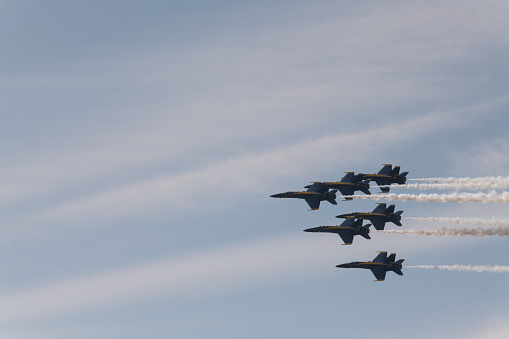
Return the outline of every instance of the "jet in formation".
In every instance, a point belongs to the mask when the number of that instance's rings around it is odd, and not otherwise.
[[[319,210],[320,202],[325,200],[329,202],[334,205],[337,205],[336,198],[336,194],[337,190],[329,191],[329,188],[321,183],[314,183],[311,185],[307,186],[307,191],[292,191],[271,195],[271,197],[278,198],[293,198],[304,199],[308,204],[312,210]]]
[[[372,261],[362,262],[356,262],[358,261],[338,265],[335,267],[342,268],[357,268],[370,269],[378,281],[385,281],[386,271],[392,271],[399,275],[403,275],[402,270],[401,272],[403,259],[396,261],[395,262],[396,254],[392,252],[388,257],[387,252],[381,251]]]
[[[362,181],[362,178],[358,175],[356,175],[352,172],[347,172],[347,174],[342,178],[340,182],[315,182],[310,185],[305,186],[308,191],[292,191],[271,195],[271,197],[278,198],[294,198],[305,199],[312,210],[319,210],[320,202],[325,200],[334,205],[337,205],[336,198],[336,192],[340,191],[343,196],[348,196],[353,195],[355,191],[359,190],[367,194],[371,194],[369,190],[369,180]],[[350,200],[353,198],[345,198],[345,200]],[[333,189],[330,192],[329,189]]]
[[[344,196],[349,196],[354,195],[354,191],[361,191],[367,195],[371,195],[369,183],[369,180],[364,180],[362,176],[353,174],[355,172],[344,172],[347,174],[338,182],[314,182],[319,183],[328,188],[338,190]],[[345,200],[351,200],[354,198],[345,198]],[[307,188],[312,186],[310,185],[304,187]]]
[[[361,173],[357,175],[363,179],[363,180],[374,181],[377,183],[382,193],[387,193],[391,190],[389,186],[393,183],[398,183],[396,184],[402,185],[406,183],[406,175],[410,172],[404,172],[400,174],[400,165],[393,168],[391,164],[383,164],[384,167],[376,174],[365,174]]]
[[[344,243],[344,245],[348,245],[352,244],[355,235],[360,235],[367,239],[371,239],[369,235],[369,228],[371,224],[362,225],[363,219],[356,219],[352,217],[347,219],[339,226],[321,226],[313,228],[305,229],[304,232],[315,232],[336,233],[340,236]]]
[[[386,203],[379,203],[377,207],[371,212],[356,212],[344,214],[336,216],[338,218],[347,218],[347,220],[350,218],[361,218],[369,220],[373,225],[376,230],[384,230],[386,222],[392,222],[398,226],[402,226],[401,222],[401,215],[403,211],[394,212],[395,208],[395,205],[391,205],[386,209]]]

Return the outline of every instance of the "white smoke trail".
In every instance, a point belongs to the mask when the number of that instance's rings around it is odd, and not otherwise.
[[[496,183],[505,185],[509,185],[509,177],[505,177],[499,176],[495,177],[488,177],[468,178],[469,177],[461,178],[450,177],[448,178],[439,178],[441,177],[433,178],[428,178],[410,179],[407,180],[411,181],[416,181],[436,183],[466,183],[481,184],[490,183],[494,184]]]
[[[467,236],[467,235],[479,237],[490,236],[498,236],[505,237],[509,236],[509,227],[485,228],[477,227],[479,228],[469,228],[451,229],[443,228],[435,230],[422,229],[412,230],[382,230],[377,232],[389,233],[406,234],[410,234],[430,236]]]
[[[388,194],[344,196],[346,198],[381,200],[410,201],[433,202],[452,202],[467,203],[471,202],[492,203],[505,203],[509,202],[509,192],[501,192],[500,194],[495,191],[492,191],[488,193],[477,192],[479,193],[464,193],[442,194],[421,194],[417,195],[411,194],[396,194],[392,193]]]
[[[509,180],[502,182],[467,182],[445,183],[417,184],[410,184],[394,186],[395,188],[410,189],[431,190],[433,189],[440,190],[475,190],[498,189],[505,189],[509,188]]]
[[[436,269],[440,270],[459,271],[470,271],[479,273],[483,272],[500,273],[509,273],[509,266],[504,266],[494,265],[496,266],[488,265],[481,265],[477,266],[469,265],[437,265],[439,266],[433,265],[419,265],[417,266],[405,266],[405,268],[415,268]]]
[[[438,222],[460,224],[470,224],[482,226],[482,225],[505,226],[509,226],[509,219],[500,219],[492,218],[487,220],[478,218],[464,218],[456,217],[452,218],[448,217],[405,217],[404,219],[410,220],[414,220],[432,222]]]

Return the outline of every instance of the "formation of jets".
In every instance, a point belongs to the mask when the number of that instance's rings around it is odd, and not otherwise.
[[[291,191],[270,195],[275,198],[293,198],[304,199],[312,210],[318,210],[321,201],[327,201],[337,206],[336,195],[338,190],[346,201],[351,200],[356,190],[370,195],[370,181],[376,182],[382,193],[389,193],[391,183],[402,185],[406,183],[406,177],[409,172],[400,173],[400,165],[393,168],[391,164],[383,164],[382,170],[375,174],[369,174],[349,172],[338,182],[314,182],[310,185],[305,186],[306,191]],[[331,233],[337,233],[346,245],[352,245],[354,236],[359,235],[367,239],[371,239],[369,233],[371,224],[377,230],[384,230],[386,222],[391,222],[398,226],[402,226],[401,221],[402,210],[395,212],[395,205],[386,206],[386,203],[381,203],[370,212],[354,212],[335,216],[346,219],[338,226],[322,226],[305,229],[304,232]],[[395,260],[396,254],[392,253],[388,256],[386,251],[381,251],[372,261],[347,263],[335,266],[342,268],[361,268],[370,269],[378,281],[384,281],[387,271],[393,271],[399,275],[403,275],[401,270],[404,259]],[[364,220],[371,222],[363,226]]]

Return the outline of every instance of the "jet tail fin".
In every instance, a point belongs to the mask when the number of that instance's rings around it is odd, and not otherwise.
[[[371,192],[369,190],[370,186],[369,184],[369,180],[365,180],[361,183],[360,188],[360,190],[367,195],[371,195]]]
[[[401,214],[404,212],[400,210],[395,213],[394,214],[394,219],[393,217],[391,221],[394,223],[394,224],[398,226],[402,226],[401,221],[400,223],[401,218]]]
[[[361,227],[364,229],[365,229],[365,233],[360,233],[360,235],[366,239],[371,239],[371,237],[369,235],[369,228],[371,225],[372,224],[367,224]]]
[[[389,193],[390,189],[390,186],[379,186],[379,187],[381,191],[381,193]]]
[[[362,218],[358,218],[360,219],[356,219],[352,226],[354,228],[360,227],[364,227],[368,225],[363,226],[362,226],[364,219]],[[369,225],[371,224],[367,224]]]
[[[394,176],[399,175],[400,170],[400,166],[395,166],[392,170],[390,174],[392,175],[390,176]]]
[[[394,213],[395,207],[395,205],[391,205],[385,210],[384,214],[388,215],[392,213]]]
[[[327,201],[334,205],[337,205],[337,203],[335,199],[336,197],[336,193],[338,190],[336,189],[329,192],[329,198],[328,196]]]
[[[394,271],[397,274],[401,276],[403,275],[402,270],[401,272],[401,268],[395,268]],[[400,260],[396,261],[396,264],[399,264],[400,267],[401,267],[401,266],[405,259],[398,259]]]

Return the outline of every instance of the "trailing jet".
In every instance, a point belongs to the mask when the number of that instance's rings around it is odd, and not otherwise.
[[[321,226],[313,228],[305,229],[304,232],[316,232],[337,233],[341,238],[344,241],[344,245],[351,245],[353,241],[354,235],[360,235],[367,239],[371,239],[369,235],[369,228],[372,224],[368,224],[363,226],[362,227],[363,219],[356,219],[352,217],[347,219],[339,226]]]
[[[400,170],[400,166],[397,166],[393,169],[391,164],[383,164],[384,167],[376,174],[365,174],[361,173],[357,175],[361,176],[365,180],[375,181],[380,187],[381,193],[388,193],[391,187],[389,187],[392,183],[396,183],[402,185],[406,183],[406,175],[410,172],[404,172],[399,174]]]
[[[354,195],[354,191],[361,191],[367,195],[371,195],[369,188],[369,180],[363,180],[363,177],[359,175],[355,175],[354,172],[345,172],[346,174],[341,180],[340,182],[315,182],[323,185],[328,188],[333,189],[339,190],[343,196],[347,196]],[[354,198],[345,198],[345,200],[351,200]],[[312,186],[310,185],[304,187],[307,188]]]
[[[386,209],[386,203],[379,203],[377,207],[371,212],[356,212],[335,216],[338,218],[352,218],[350,217],[359,218],[363,218],[369,220],[373,225],[376,230],[384,230],[386,222],[392,222],[398,226],[402,226],[401,221],[400,223],[402,211],[394,212],[395,208],[395,205],[391,205]]]
[[[364,262],[351,262],[335,266],[341,268],[359,268],[370,269],[378,281],[385,281],[386,271],[392,271],[399,275],[403,275],[402,270],[401,272],[403,259],[395,261],[396,253],[391,253],[387,258],[387,252],[381,251],[372,261]]]
[[[325,200],[329,202],[334,205],[337,205],[336,198],[336,194],[337,190],[328,191],[330,189],[321,183],[314,183],[309,186],[307,191],[292,191],[271,195],[271,197],[278,198],[294,198],[305,199],[308,204],[312,210],[318,210],[320,205],[321,201]]]

